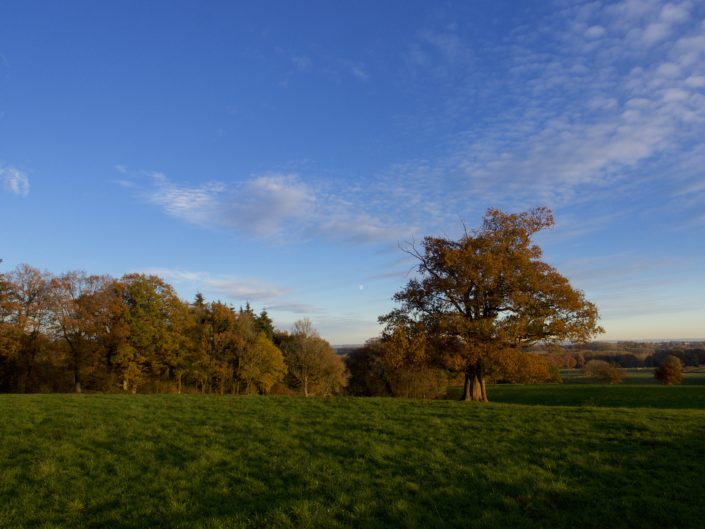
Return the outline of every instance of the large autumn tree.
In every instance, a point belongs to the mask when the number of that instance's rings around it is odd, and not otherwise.
[[[468,230],[457,240],[427,236],[420,245],[412,244],[405,250],[418,261],[418,275],[393,297],[401,306],[380,319],[388,328],[407,327],[412,322],[422,326],[436,347],[438,360],[447,368],[465,374],[463,400],[487,401],[485,379],[501,366],[504,356],[520,351],[537,342],[586,341],[603,330],[597,324],[599,314],[595,305],[586,300],[582,292],[573,288],[567,279],[554,268],[543,261],[541,248],[532,242],[532,236],[554,224],[552,213],[547,208],[538,208],[522,213],[510,214],[494,209],[488,210],[480,229]]]

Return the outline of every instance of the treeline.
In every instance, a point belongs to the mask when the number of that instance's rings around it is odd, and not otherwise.
[[[181,301],[170,284],[155,275],[127,274],[119,278],[70,272],[56,276],[22,264],[11,272],[0,274],[0,392],[191,392],[228,394],[277,393],[281,394],[326,395],[346,393],[354,395],[438,398],[446,396],[448,387],[463,384],[463,366],[453,366],[458,344],[428,332],[422,324],[404,320],[388,325],[380,337],[368,341],[363,347],[346,350],[344,356],[337,355],[328,342],[320,337],[309,320],[296,322],[290,332],[276,329],[265,309],[256,314],[249,305],[237,309],[220,301],[207,302],[199,293],[192,302]],[[659,367],[667,356],[676,356],[685,367],[705,364],[705,343],[677,343],[595,342],[581,345],[539,345],[524,349],[508,348],[494,355],[493,362],[484,368],[489,383],[534,383],[561,382],[560,368],[583,368],[596,360],[622,367]]]
[[[705,342],[673,342],[645,343],[629,341],[614,342],[594,342],[586,344],[540,346],[534,346],[531,350],[544,356],[559,368],[563,369],[582,368],[590,361],[603,361],[623,368],[658,367],[670,356],[676,356],[686,368],[705,365]]]
[[[54,276],[27,265],[20,265],[15,270],[0,275],[0,392],[124,391],[133,392],[269,393],[273,391],[311,395],[328,395],[343,392],[349,376],[343,362],[307,320],[297,322],[291,332],[275,330],[271,319],[264,310],[257,314],[248,306],[238,309],[220,302],[206,302],[200,293],[192,303],[183,302],[168,283],[155,275],[127,274],[119,279],[76,271]]]

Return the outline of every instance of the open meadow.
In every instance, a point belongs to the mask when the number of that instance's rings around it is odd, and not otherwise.
[[[638,384],[619,387],[570,385],[490,387],[491,404],[375,398],[314,398],[147,395],[0,395],[0,528],[283,527],[698,527],[705,518],[705,479],[699,462],[705,446],[705,385],[670,387]]]

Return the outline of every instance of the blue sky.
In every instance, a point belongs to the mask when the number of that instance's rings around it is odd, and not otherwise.
[[[547,259],[598,305],[608,340],[705,337],[705,2],[634,0],[607,2],[492,1],[464,2],[60,2],[4,1],[0,6],[0,252],[3,271],[23,262],[57,273],[80,268],[92,273],[155,272],[171,282],[186,300],[200,290],[209,298],[267,308],[280,328],[309,316],[325,338],[336,344],[360,343],[378,333],[377,316],[392,309],[391,295],[405,284],[412,264],[398,248],[400,243],[429,234],[457,237],[462,224],[477,226],[488,206],[513,211],[548,205],[556,214],[556,229],[539,236]]]

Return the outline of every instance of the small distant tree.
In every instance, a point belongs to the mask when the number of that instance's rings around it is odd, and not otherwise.
[[[343,361],[335,352],[327,341],[320,337],[310,320],[304,319],[295,322],[290,335],[283,337],[283,348],[292,386],[301,388],[305,397],[313,395],[330,395],[340,393],[347,384],[348,373]]]
[[[601,360],[590,360],[582,368],[584,373],[588,376],[599,379],[601,381],[610,384],[618,384],[624,381],[626,371],[617,365]]]
[[[655,377],[661,384],[670,385],[681,384],[683,377],[683,366],[681,361],[677,356],[669,355],[655,371]]]

